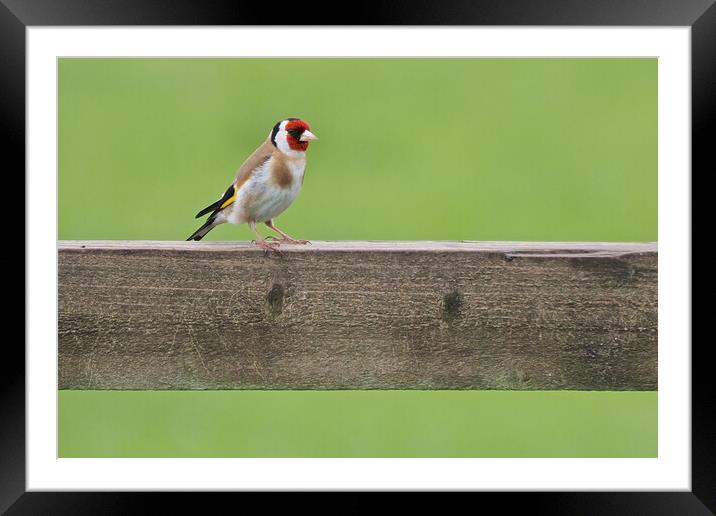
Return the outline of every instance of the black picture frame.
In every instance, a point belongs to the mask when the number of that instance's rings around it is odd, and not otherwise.
[[[321,3],[311,0],[309,8],[297,8],[297,2],[272,1],[268,17],[265,4],[259,2],[175,0],[0,0],[0,139],[6,144],[6,170],[19,178],[25,166],[25,30],[27,26],[142,25],[477,25],[593,26],[598,25],[638,26],[691,26],[692,65],[692,169],[704,175],[716,169],[716,161],[711,150],[716,100],[716,7],[713,0],[466,0],[447,2],[411,1],[375,1],[346,3],[351,9],[322,8]],[[713,382],[709,381],[706,341],[692,347],[692,492],[480,493],[499,503],[501,511],[509,513],[521,507],[535,513],[564,514],[630,514],[669,515],[714,514],[716,510],[716,479],[714,475],[716,433],[712,417],[716,412]],[[163,512],[170,512],[170,500],[179,502],[184,510],[188,510],[186,495],[170,497],[170,493],[77,493],[25,492],[25,387],[24,348],[14,339],[8,339],[5,345],[1,398],[0,451],[0,511],[14,514],[131,514],[151,511],[149,498],[162,497]],[[341,512],[364,512],[362,502],[343,503]],[[304,501],[313,511],[331,507]],[[293,511],[304,504],[291,501]],[[26,203],[31,203],[31,192],[25,192]]]

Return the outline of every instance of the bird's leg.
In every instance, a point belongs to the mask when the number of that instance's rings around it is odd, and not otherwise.
[[[309,244],[310,242],[306,240],[298,240],[294,239],[284,232],[275,226],[272,219],[265,222],[267,226],[281,235],[283,237],[280,239],[273,237],[276,240],[283,243],[294,244]]]
[[[270,250],[280,255],[282,254],[279,248],[279,243],[270,243],[265,240],[256,229],[256,222],[249,222],[250,227],[257,237],[256,241],[255,241],[257,245],[266,250]]]

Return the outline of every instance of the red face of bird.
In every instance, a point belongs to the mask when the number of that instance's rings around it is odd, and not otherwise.
[[[309,130],[309,124],[303,120],[295,118],[288,118],[277,123],[274,127],[270,135],[271,142],[281,151],[285,153],[300,152],[305,152],[310,141],[319,139]]]

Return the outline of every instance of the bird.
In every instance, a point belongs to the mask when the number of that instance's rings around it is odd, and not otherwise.
[[[256,236],[255,244],[266,250],[271,250],[280,254],[279,247],[280,243],[295,244],[306,244],[311,242],[304,240],[296,240],[275,226],[274,220],[291,205],[299,193],[303,184],[306,167],[306,152],[310,142],[319,139],[310,130],[309,123],[299,118],[285,118],[275,124],[264,142],[245,160],[236,173],[233,181],[223,195],[215,202],[198,212],[195,218],[210,214],[205,222],[186,241],[199,241],[216,226],[225,223],[240,224],[247,223]],[[263,238],[256,228],[256,224],[262,222],[282,237],[272,237],[271,243]]]

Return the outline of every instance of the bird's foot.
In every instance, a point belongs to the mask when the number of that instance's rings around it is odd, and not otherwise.
[[[311,242],[307,240],[301,240],[295,239],[288,237],[279,238],[271,235],[266,238],[268,239],[270,238],[271,240],[281,244],[296,244],[300,245],[311,244]]]
[[[254,240],[253,243],[254,243],[266,251],[272,251],[281,257],[283,254],[279,248],[279,243],[270,243],[263,239],[261,240]]]

